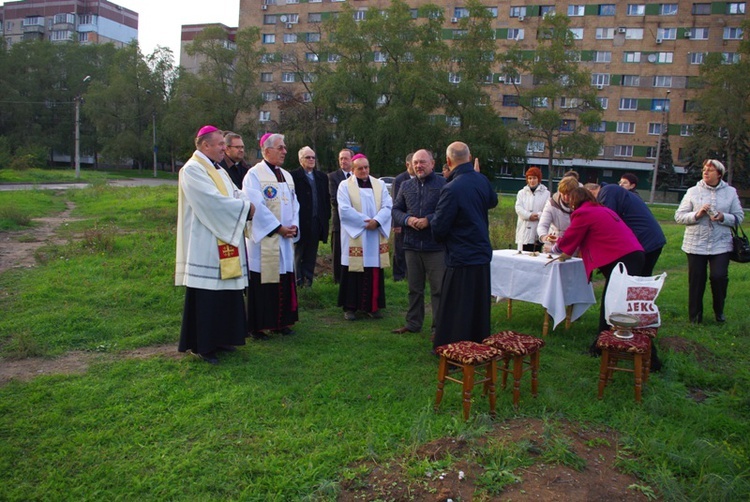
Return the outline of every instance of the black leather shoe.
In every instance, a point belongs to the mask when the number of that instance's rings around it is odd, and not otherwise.
[[[256,340],[267,340],[270,338],[269,335],[262,331],[253,331],[251,334],[252,338]]]
[[[391,333],[398,334],[415,333],[418,331],[414,331],[405,326],[392,330]]]
[[[219,360],[214,352],[210,352],[212,353],[200,354],[196,354],[198,358],[210,364],[215,365],[219,364]]]
[[[724,314],[723,313],[719,313],[717,314],[716,315],[716,320],[718,323],[722,323],[726,322],[726,318]]]

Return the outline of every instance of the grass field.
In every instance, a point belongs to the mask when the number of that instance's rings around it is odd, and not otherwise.
[[[17,358],[58,356],[75,350],[94,355],[94,363],[85,374],[44,375],[27,382],[13,381],[0,388],[0,500],[178,499],[183,500],[335,500],[343,481],[365,476],[354,464],[364,459],[384,463],[438,437],[479,435],[490,426],[484,400],[477,398],[469,423],[462,422],[459,392],[447,392],[439,413],[432,411],[437,363],[430,351],[429,330],[414,336],[392,335],[389,330],[402,325],[407,293],[405,284],[388,281],[386,318],[346,323],[336,305],[337,289],[328,276],[317,279],[312,289],[300,290],[300,317],[295,336],[250,343],[214,367],[188,357],[124,358],[121,351],[157,344],[177,344],[184,291],[173,286],[176,192],[174,187],[112,188],[97,182],[93,187],[56,194],[36,190],[27,195],[0,193],[0,207],[20,207],[35,217],[60,211],[68,201],[76,205],[72,216],[83,219],[62,230],[65,243],[39,249],[37,267],[0,273],[0,364]],[[497,424],[511,417],[561,418],[585,424],[608,426],[620,432],[622,450],[633,456],[620,465],[665,500],[749,500],[750,494],[750,344],[747,301],[750,296],[750,266],[731,264],[726,325],[687,323],[687,277],[685,256],[679,249],[683,228],[673,224],[673,207],[653,208],[669,240],[656,269],[669,274],[659,301],[663,322],[659,337],[679,337],[702,348],[699,355],[661,350],[665,368],[648,381],[640,407],[633,400],[632,380],[619,374],[601,402],[596,399],[599,360],[584,355],[598,324],[598,309],[592,308],[566,332],[561,326],[549,336],[542,357],[539,398],[523,395],[519,411],[512,410],[510,392],[499,392]],[[513,320],[505,320],[505,303],[493,305],[493,328],[541,334],[541,306],[515,302]],[[508,247],[515,222],[512,196],[505,195],[492,215],[493,247]],[[22,228],[25,223],[12,223],[0,212],[0,228]]]

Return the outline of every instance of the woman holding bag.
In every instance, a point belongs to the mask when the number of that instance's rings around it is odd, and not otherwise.
[[[645,259],[643,248],[632,231],[615,212],[599,204],[589,190],[578,186],[569,193],[569,204],[573,211],[571,215],[571,223],[562,238],[558,240],[553,251],[562,253],[559,259],[563,261],[579,251],[589,280],[593,271],[598,268],[605,278],[605,282],[600,311],[599,332],[609,328],[605,315],[604,301],[611,273],[618,262],[622,262],[627,269],[629,275],[640,275]],[[592,355],[598,355],[594,340],[591,350]]]
[[[724,308],[728,285],[728,269],[730,253],[733,248],[731,228],[744,220],[744,214],[735,189],[722,180],[725,173],[725,167],[719,160],[708,159],[703,162],[702,179],[686,192],[675,214],[675,222],[686,225],[682,247],[688,258],[689,308],[689,318],[691,323],[701,323],[703,318],[703,299],[707,277],[707,266],[709,269],[714,312],[717,323],[725,322]]]

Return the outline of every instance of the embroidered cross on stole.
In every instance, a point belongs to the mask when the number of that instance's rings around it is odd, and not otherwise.
[[[353,272],[364,272],[364,254],[361,233],[360,236],[351,239],[349,245],[349,270]],[[362,206],[359,187],[355,176],[351,176],[346,180],[348,193],[352,207],[359,212],[362,212]],[[379,240],[379,256],[380,268],[385,268],[390,266],[389,251],[389,246],[387,238],[378,230]],[[375,183],[374,178],[370,177],[370,181],[375,199],[376,211],[380,210],[382,202],[382,192],[385,188],[379,184]]]
[[[221,280],[232,279],[242,276],[242,269],[239,251],[239,248],[223,241],[217,238],[219,257]],[[200,157],[195,155],[190,159],[196,161],[204,168],[211,178],[222,195],[228,196],[228,192],[222,179],[216,168]]]

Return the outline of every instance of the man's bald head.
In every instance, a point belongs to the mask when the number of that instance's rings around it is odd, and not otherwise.
[[[468,145],[462,142],[452,142],[446,150],[446,157],[447,163],[451,171],[457,166],[471,161],[471,154]]]

